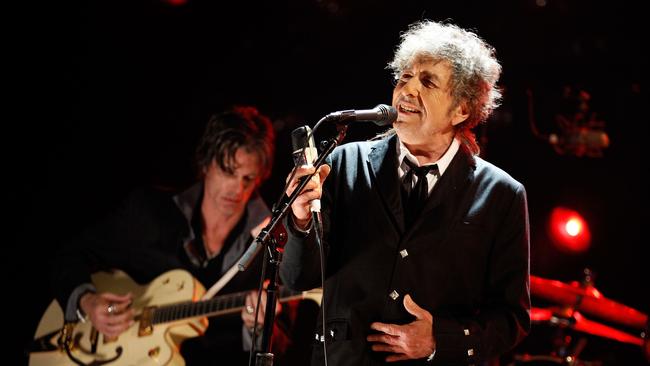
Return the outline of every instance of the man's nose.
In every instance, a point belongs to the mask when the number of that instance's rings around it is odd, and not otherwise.
[[[245,186],[245,183],[243,179],[238,178],[234,178],[230,180],[229,185],[229,189],[232,193],[236,193],[237,195],[241,194],[244,190]]]
[[[402,93],[407,96],[416,97],[419,95],[420,91],[421,84],[417,78],[416,77],[412,77],[405,83],[402,89]]]

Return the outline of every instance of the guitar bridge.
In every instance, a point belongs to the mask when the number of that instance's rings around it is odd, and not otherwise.
[[[155,312],[155,307],[147,307],[143,309],[143,310],[140,316],[139,322],[138,335],[141,336],[147,336],[153,334],[153,316]]]

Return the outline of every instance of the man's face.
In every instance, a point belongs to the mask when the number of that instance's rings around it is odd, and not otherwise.
[[[395,86],[393,93],[392,103],[399,113],[394,126],[401,141],[409,145],[420,145],[424,146],[431,144],[435,135],[453,133],[453,126],[463,121],[467,117],[462,115],[460,106],[453,106],[453,99],[450,92],[450,83],[452,72],[451,65],[445,61],[436,61],[426,59],[417,60],[403,71]]]
[[[209,200],[209,204],[221,213],[227,216],[243,211],[254,190],[258,187],[261,179],[261,169],[259,156],[240,147],[236,152],[234,157],[232,173],[222,170],[214,160],[205,170],[204,185],[204,200]]]

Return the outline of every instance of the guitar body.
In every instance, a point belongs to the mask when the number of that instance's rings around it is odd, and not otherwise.
[[[181,343],[185,338],[198,336],[204,333],[208,324],[207,317],[201,316],[158,324],[154,324],[150,334],[142,335],[139,320],[135,322],[129,329],[114,340],[107,340],[99,333],[96,344],[96,352],[91,352],[91,336],[92,326],[90,322],[79,322],[74,327],[72,339],[72,355],[85,364],[136,365],[184,365],[185,363],[179,352]],[[145,286],[137,285],[125,272],[118,271],[111,273],[101,272],[93,275],[93,281],[99,292],[110,292],[121,294],[131,292],[134,296],[133,307],[139,315],[144,308],[188,301],[197,301],[205,291],[202,285],[189,273],[183,270],[172,270],[161,275]],[[54,365],[75,365],[63,348],[59,347],[57,343],[64,320],[63,311],[55,299],[47,309],[38,326],[35,335],[35,340],[39,340],[53,350],[30,353],[29,366]]]

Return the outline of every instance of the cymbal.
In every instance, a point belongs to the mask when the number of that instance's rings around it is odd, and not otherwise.
[[[594,286],[582,286],[576,282],[569,284],[564,283],[560,281],[547,279],[531,275],[530,280],[532,294],[553,302],[573,308],[603,319],[638,329],[644,329],[648,321],[648,315],[637,310],[609,299],[604,296]]]
[[[611,339],[624,343],[634,344],[632,345],[642,346],[644,342],[642,338],[626,333],[614,328],[589,320],[576,311],[564,311],[558,307],[544,308],[537,308],[533,307],[531,310],[531,321],[535,323],[546,322],[556,325],[563,326],[573,329],[580,332]]]

